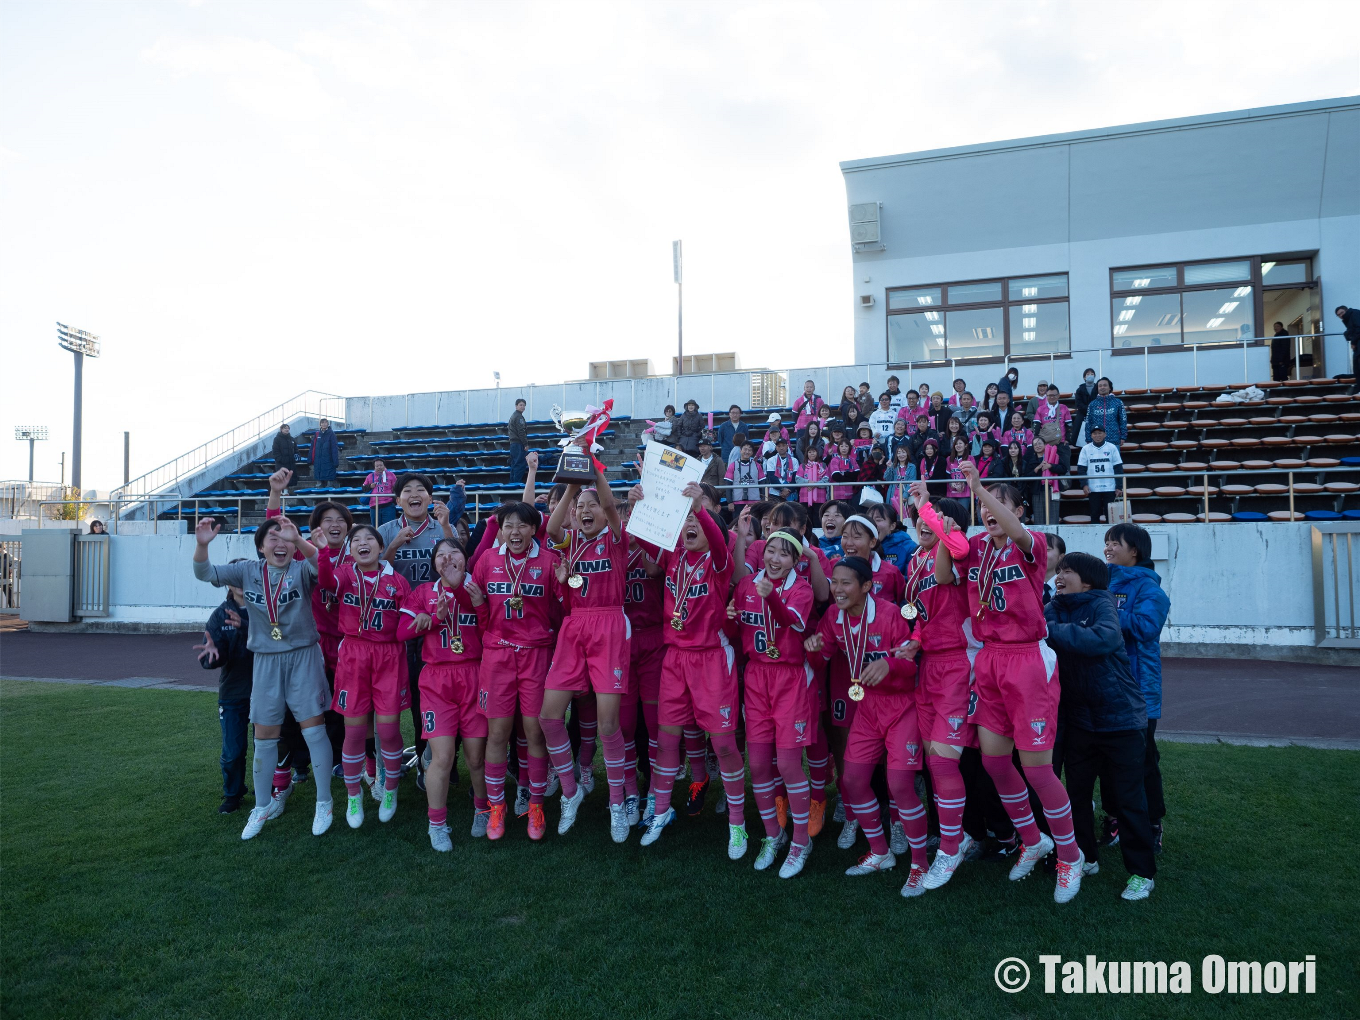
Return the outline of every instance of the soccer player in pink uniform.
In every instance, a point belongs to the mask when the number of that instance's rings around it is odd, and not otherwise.
[[[803,554],[803,541],[789,531],[775,531],[764,543],[762,570],[739,580],[727,615],[737,626],[746,655],[744,711],[753,789],[766,833],[753,867],[759,871],[767,870],[789,838],[778,818],[775,793],[779,778],[783,778],[794,826],[793,841],[779,875],[789,879],[801,871],[812,848],[808,828],[810,802],[809,784],[802,768],[802,752],[814,744],[817,730],[818,692],[813,683],[814,672],[807,666],[803,642],[814,602],[811,585],[793,569]]]
[[[984,644],[975,661],[976,705],[971,717],[977,728],[983,762],[1024,845],[1009,877],[1013,882],[1024,878],[1057,845],[1058,862],[1055,901],[1068,903],[1079,891],[1084,860],[1075,840],[1070,800],[1052,767],[1060,694],[1056,655],[1044,640],[1047,634],[1042,598],[1048,552],[1043,534],[1024,528],[1022,496],[1005,482],[983,488],[975,466],[965,468],[972,492],[980,502],[980,519],[986,531],[970,540],[967,584],[974,636]],[[1040,832],[1030,808],[1025,778],[1041,800],[1052,836]],[[1011,749],[1018,749],[1025,779],[1013,767]]]
[[[922,749],[917,720],[915,654],[920,644],[911,639],[909,627],[895,605],[872,595],[872,572],[868,562],[858,556],[844,558],[833,570],[832,587],[836,608],[827,612],[816,631],[805,643],[810,663],[817,664],[838,653],[846,659],[851,677],[848,696],[859,703],[847,740],[842,786],[847,803],[870,843],[870,852],[845,873],[855,877],[893,868],[896,862],[881,824],[878,800],[870,785],[874,769],[886,754],[888,784],[911,849],[912,865],[901,895],[912,898],[925,892],[927,825],[926,812],[915,791],[915,774],[922,766]]]
[[[484,773],[487,719],[477,708],[481,654],[481,632],[487,621],[486,594],[469,579],[463,549],[454,539],[440,539],[432,550],[436,580],[422,584],[404,600],[398,634],[399,641],[422,638],[422,731],[431,749],[431,762],[426,774],[429,832],[432,848],[443,853],[452,849],[447,821],[447,799],[457,737],[461,735],[474,795],[473,838],[486,835],[490,815]]]
[[[735,740],[740,713],[739,692],[735,666],[735,652],[724,630],[733,563],[721,529],[700,503],[702,491],[696,482],[687,484],[681,493],[693,502],[676,550],[662,552],[658,562],[648,570],[665,578],[664,631],[667,648],[660,681],[658,712],[658,753],[652,786],[656,793],[654,815],[641,839],[642,846],[653,844],[676,815],[670,803],[678,767],[682,728],[696,721],[709,735],[720,765],[729,818],[728,858],[735,861],[745,855],[748,841],[744,823],[745,766]]]
[[[966,791],[958,763],[965,746],[977,747],[976,729],[969,721],[973,653],[968,644],[971,627],[966,582],[968,510],[952,498],[931,503],[926,484],[917,480],[911,487],[919,547],[908,566],[906,599],[902,612],[914,623],[913,636],[921,647],[917,692],[918,728],[927,745],[927,766],[932,779],[940,829],[940,847],[923,882],[925,889],[936,889],[949,881],[973,841],[961,831]]]
[[[629,621],[623,610],[629,559],[629,541],[602,468],[596,464],[596,487],[584,489],[572,483],[548,520],[547,535],[560,554],[556,572],[566,611],[546,682],[540,722],[549,753],[561,784],[562,796],[558,835],[565,835],[574,822],[586,791],[573,777],[572,754],[564,717],[573,696],[594,691],[599,735],[603,745],[609,789],[611,838],[618,844],[628,840],[630,807],[636,825],[638,800],[636,772],[626,773],[624,735],[621,729],[621,704],[629,689]],[[570,507],[574,506],[576,527],[565,527]],[[635,725],[636,704],[633,700],[629,730]]]
[[[664,591],[661,575],[653,576],[648,573],[648,555],[640,544],[633,541],[630,545],[624,608],[630,622],[631,636],[629,643],[629,696],[639,700],[648,736],[649,775],[654,774],[658,744],[658,706],[660,679],[665,652],[662,615]],[[655,783],[653,782],[648,794],[646,810],[639,821],[646,823],[654,813]],[[636,761],[635,747],[636,721],[632,732],[625,730],[625,751]]]
[[[400,609],[411,590],[407,580],[381,559],[384,543],[376,528],[358,524],[349,534],[350,561],[334,566],[329,558],[319,558],[319,585],[333,592],[338,599],[340,624],[345,636],[340,644],[332,708],[346,719],[342,763],[348,798],[346,821],[355,830],[364,822],[362,782],[366,738],[372,713],[385,767],[385,782],[378,814],[381,822],[389,822],[396,812],[403,745],[399,721],[400,713],[410,705],[405,648],[398,640]]]
[[[534,537],[543,522],[538,510],[525,502],[502,508],[498,547],[479,558],[473,570],[473,580],[486,594],[489,608],[479,678],[479,708],[489,720],[485,770],[490,812],[487,836],[499,841],[505,834],[505,807],[504,790],[508,742],[513,732],[515,713],[519,710],[526,736],[530,793],[527,829],[531,839],[540,840],[546,832],[543,798],[547,787],[548,757],[542,729],[539,723],[555,632],[562,615],[562,594],[556,577],[557,553],[541,545]]]

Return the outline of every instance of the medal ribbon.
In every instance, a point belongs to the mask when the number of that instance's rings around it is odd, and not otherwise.
[[[849,613],[845,612],[845,618],[841,622],[841,634],[850,665],[852,683],[859,684],[864,662],[864,657],[867,651],[869,626],[868,613],[869,603],[866,601],[861,618],[859,645],[856,649],[853,627],[849,624]]]
[[[923,551],[919,556],[919,566],[913,565],[908,579],[906,597],[906,602],[914,602],[919,594],[919,588],[928,572],[927,565],[933,570],[933,561],[928,561]]]
[[[996,565],[1000,560],[1005,551],[1005,545],[1001,550],[997,551],[994,544],[989,537],[981,558],[978,588],[980,599],[980,605],[977,616],[980,620],[990,605],[992,591],[994,587],[993,573]]]
[[[768,649],[776,649],[776,635],[777,627],[768,608],[769,599],[762,599],[762,615],[764,622],[764,629]],[[777,582],[767,577],[775,587],[770,596],[784,602],[780,594],[783,586],[781,582]]]
[[[279,608],[278,604],[281,597],[286,577],[286,567],[277,588],[271,591],[269,576],[269,565],[266,561],[262,561],[262,584],[268,618],[272,627],[278,627]]]
[[[461,629],[456,592],[451,599],[442,587],[442,579],[435,581],[434,590],[437,600],[436,611],[441,603],[445,606],[451,619],[454,629],[450,646],[455,642],[461,642]],[[447,634],[450,621],[446,620],[442,624],[443,629]]]
[[[365,583],[366,577],[356,563],[355,572],[360,603],[360,630],[369,630],[370,616],[370,607],[376,595],[376,591],[381,571],[374,577],[371,590],[366,591]]]
[[[520,580],[527,564],[528,555],[520,562],[518,570],[514,570],[514,560],[507,548],[506,553],[506,572],[512,583],[512,590],[510,598],[520,597]]]
[[[682,553],[679,558],[675,575],[677,584],[675,605],[672,618],[684,619],[684,612],[688,599],[688,591],[692,580],[703,566],[711,557],[711,552],[705,552],[692,568],[686,564],[686,554]]]
[[[400,519],[403,528],[412,528],[412,539],[419,537],[425,530],[429,528],[432,522],[432,516],[428,515],[418,528],[413,525],[403,512]]]

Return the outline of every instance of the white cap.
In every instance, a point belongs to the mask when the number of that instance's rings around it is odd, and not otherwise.
[[[781,422],[781,416],[777,413],[771,413],[768,418],[768,423],[772,423]]]

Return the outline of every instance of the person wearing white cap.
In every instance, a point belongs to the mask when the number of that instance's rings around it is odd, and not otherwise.
[[[775,443],[781,437],[786,441],[790,438],[787,429],[783,426],[781,416],[777,413],[771,413],[767,420],[767,429],[762,443],[761,460],[775,451]]]

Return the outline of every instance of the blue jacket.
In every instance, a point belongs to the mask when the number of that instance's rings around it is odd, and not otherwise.
[[[1113,594],[1102,589],[1087,592],[1056,595],[1045,607],[1049,644],[1057,653],[1061,688],[1060,717],[1065,724],[1092,732],[1109,732],[1147,729],[1147,714],[1142,694],[1134,678],[1120,629]]]
[[[1114,595],[1128,655],[1146,701],[1148,719],[1160,719],[1162,714],[1162,678],[1160,656],[1160,635],[1169,613],[1169,598],[1162,588],[1159,575],[1149,566],[1130,567],[1110,565],[1110,591]]]
[[[883,539],[880,549],[881,557],[894,565],[905,575],[911,558],[918,546],[906,531],[898,529]]]
[[[313,466],[313,478],[320,480],[328,480],[335,479],[339,461],[339,448],[335,432],[332,427],[323,432],[319,430],[314,434],[312,442],[311,459]]]

